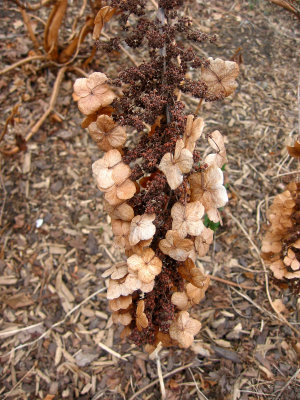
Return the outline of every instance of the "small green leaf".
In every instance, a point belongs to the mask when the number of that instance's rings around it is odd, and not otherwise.
[[[225,171],[226,166],[226,162],[221,168],[222,171]]]
[[[215,223],[208,218],[207,214],[205,214],[204,219],[204,225],[208,228],[209,228],[215,232],[218,228],[220,226],[220,222]]]

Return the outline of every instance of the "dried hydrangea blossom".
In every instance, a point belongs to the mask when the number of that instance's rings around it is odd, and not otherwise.
[[[177,140],[174,155],[170,153],[166,153],[161,160],[159,165],[159,169],[164,173],[167,179],[169,186],[174,190],[181,184],[183,180],[183,173],[187,173],[191,170],[193,163],[193,155],[188,149],[184,148],[184,144],[183,140]]]
[[[147,328],[148,324],[148,320],[146,315],[144,312],[145,308],[145,304],[143,300],[141,300],[137,303],[136,316],[136,322],[137,328],[140,332],[143,329]]]
[[[220,216],[218,210],[218,208],[222,207],[228,202],[228,198],[227,194],[226,189],[223,185],[223,173],[221,169],[214,164],[207,167],[204,172],[195,173],[190,176],[189,180],[191,187],[191,197],[192,201],[200,201],[203,205],[208,216],[211,221],[216,222],[220,222]]]
[[[167,231],[165,239],[161,240],[159,243],[159,247],[162,252],[175,260],[180,261],[184,261],[188,258],[195,259],[195,255],[194,242],[189,239],[184,239],[180,236],[178,232],[173,230]]]
[[[198,118],[194,120],[194,116],[192,115],[188,115],[187,118],[186,126],[185,131],[183,136],[184,146],[187,149],[192,153],[194,152],[196,142],[201,136],[203,131],[204,125],[204,121],[202,118]]]
[[[92,138],[101,150],[108,151],[114,148],[121,147],[126,141],[127,135],[125,129],[114,122],[112,118],[106,115],[100,115],[95,122],[92,122],[88,127],[89,132]]]
[[[202,218],[204,214],[204,206],[200,202],[196,201],[197,202],[186,203],[188,204],[184,205],[178,202],[174,204],[171,210],[172,222],[172,230],[177,231],[181,238],[185,238],[188,234],[194,236],[200,235],[204,228],[204,225],[202,221]]]
[[[94,72],[87,78],[80,78],[75,81],[74,87],[74,91],[75,95],[78,100],[78,107],[81,112],[86,115],[92,114],[102,107],[108,106],[114,101],[115,95],[106,83],[107,79],[108,79],[106,75],[100,72]]]
[[[177,341],[180,347],[184,348],[188,348],[192,344],[194,340],[194,336],[199,332],[201,327],[201,323],[197,320],[190,317],[189,313],[186,311],[181,311],[177,314],[176,318],[171,325],[169,330],[171,338]]]
[[[202,66],[201,73],[201,80],[204,81],[208,88],[207,98],[211,97],[212,98],[222,96],[226,97],[233,93],[237,87],[237,83],[235,80],[239,73],[239,68],[237,63],[230,61],[225,61],[219,58],[215,59],[208,57],[209,65]]]
[[[297,286],[297,281],[300,277],[300,251],[299,247],[300,239],[300,200],[300,183],[293,182],[288,185],[286,190],[276,196],[273,203],[269,208],[267,212],[267,217],[270,222],[270,225],[262,242],[262,256],[272,271],[276,279],[291,281],[295,283],[299,295],[300,289],[300,285]]]
[[[142,282],[146,283],[150,283],[154,280],[156,275],[160,274],[162,267],[162,263],[160,259],[156,257],[154,251],[150,248],[143,250],[141,255],[134,254],[128,258],[127,262],[128,266],[128,271],[130,272],[137,273],[138,277]]]
[[[153,222],[155,219],[155,214],[145,214],[141,215],[138,215],[133,218],[131,222],[129,240],[131,245],[135,245],[139,242],[145,240],[147,240],[153,237],[155,233],[156,229],[155,224],[154,226]]]
[[[199,288],[190,283],[189,282],[186,286],[186,287],[184,292],[175,292],[173,293],[171,298],[172,304],[174,304],[180,310],[186,310],[193,306],[194,305],[199,304],[202,299],[204,298],[205,294],[205,289],[203,288]]]
[[[208,141],[210,145],[210,146],[217,152],[213,154],[209,154],[205,159],[205,163],[209,165],[214,164],[218,166],[220,168],[222,168],[227,161],[226,151],[224,142],[224,138],[218,130],[215,131],[208,135]]]
[[[191,47],[185,45],[186,38],[200,43],[208,38],[212,43],[215,38],[197,31],[181,18],[179,8],[184,4],[183,0],[158,0],[159,18],[153,18],[153,12],[139,0],[124,1],[108,0],[107,7],[120,17],[120,26],[126,36],[126,44],[136,50],[146,42],[149,49],[149,62],[143,52],[144,61],[139,65],[121,70],[116,79],[109,80],[100,71],[74,84],[75,94],[80,110],[87,115],[81,126],[87,128],[100,149],[107,153],[93,165],[93,171],[98,187],[104,194],[105,209],[111,217],[115,243],[125,249],[126,263],[119,263],[104,272],[103,277],[108,279],[107,297],[113,314],[112,320],[125,326],[122,335],[137,344],[156,346],[160,341],[164,346],[179,345],[184,348],[190,345],[201,324],[193,319],[182,309],[198,303],[209,285],[209,280],[194,263],[197,255],[205,255],[212,240],[212,231],[203,225],[204,218],[220,219],[218,208],[224,205],[227,199],[219,169],[226,161],[226,154],[222,135],[216,131],[206,136],[214,152],[204,159],[195,147],[203,132],[204,120],[184,111],[187,107],[177,96],[178,90],[197,99],[212,101],[223,98],[234,90],[238,66],[234,63],[228,63],[221,60],[202,60]],[[113,39],[103,43],[103,50],[110,52],[118,48],[117,40]],[[203,70],[201,80],[189,79],[190,68]],[[137,138],[126,142],[125,126]],[[125,23],[128,17],[134,22],[129,26]],[[111,91],[118,86],[118,97]],[[183,43],[179,46],[176,41],[178,36]],[[178,54],[180,54],[180,66],[178,66]],[[178,302],[180,296],[185,304]]]
[[[121,296],[115,299],[109,301],[109,306],[112,311],[118,311],[122,309],[127,309],[132,303],[132,296],[130,295],[126,296]]]
[[[207,253],[209,249],[210,244],[213,242],[213,233],[214,233],[210,228],[204,227],[200,235],[195,238],[195,248],[199,257],[204,257]]]

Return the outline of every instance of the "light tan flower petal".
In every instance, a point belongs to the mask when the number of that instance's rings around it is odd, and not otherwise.
[[[125,142],[127,137],[125,129],[123,127],[119,126],[114,122],[112,118],[107,115],[100,115],[95,122],[92,122],[88,127],[89,132],[92,138],[97,144],[99,148],[105,151],[108,151],[114,148],[121,147]]]
[[[146,314],[144,313],[145,305],[143,300],[140,300],[137,305],[136,314],[136,324],[139,331],[140,331],[143,329],[147,328],[148,324],[148,320]]]
[[[128,285],[124,284],[123,279],[121,281],[110,279],[108,288],[107,293],[107,299],[112,300],[121,296],[128,296],[128,295],[133,293],[136,289],[131,289]]]
[[[155,224],[154,226],[153,222],[155,219],[155,214],[145,214],[141,215],[138,215],[133,218],[131,222],[130,232],[129,239],[131,245],[135,245],[139,242],[143,240],[147,240],[152,238],[154,236],[156,229]]]
[[[119,323],[125,326],[129,325],[131,323],[132,319],[132,317],[130,313],[128,312],[122,312],[118,311],[112,313],[112,319],[114,323]]]
[[[162,268],[162,264],[161,260],[157,257],[152,249],[148,248],[143,250],[141,256],[134,254],[128,258],[127,263],[129,272],[133,273],[137,273],[138,279],[144,283],[149,284],[154,280],[156,275],[160,274]]]
[[[110,205],[115,206],[119,205],[126,200],[132,198],[136,191],[136,187],[134,183],[129,179],[125,179],[127,180],[120,185],[114,185],[106,191],[105,195],[105,199]]]
[[[197,268],[193,261],[189,257],[184,263],[184,264],[179,266],[178,271],[181,276],[190,283],[199,288],[202,289],[206,290],[208,288],[210,280],[209,276],[203,275],[199,268]]]
[[[128,204],[125,202],[119,205],[115,206],[110,205],[107,201],[106,202],[105,200],[104,209],[111,217],[112,218],[116,219],[120,219],[124,221],[130,221],[133,219],[134,215],[134,211],[132,207]]]
[[[176,292],[172,294],[171,300],[172,304],[173,304],[181,310],[187,310],[189,307],[190,306],[188,297],[186,293],[187,292]]]

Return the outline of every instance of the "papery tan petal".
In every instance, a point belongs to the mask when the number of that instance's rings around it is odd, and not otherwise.
[[[136,289],[132,289],[128,286],[123,283],[121,283],[116,280],[114,280],[110,279],[108,288],[107,293],[107,298],[110,300],[112,300],[121,296],[126,296],[134,292]]]
[[[111,217],[115,219],[120,219],[124,221],[130,221],[133,219],[134,215],[134,211],[133,209],[129,204],[125,203],[125,202],[117,206],[112,206],[106,201],[105,200],[104,208],[107,213],[110,214]]]
[[[116,192],[118,198],[122,200],[127,200],[133,197],[136,191],[136,187],[134,183],[129,179],[126,180],[126,181],[119,186],[117,187]]]
[[[184,292],[176,292],[174,293],[173,293],[171,298],[171,302],[181,310],[185,310],[188,309],[189,305],[188,297],[186,293]]]
[[[126,164],[122,162],[121,162],[113,168],[112,174],[112,178],[115,184],[120,185],[131,175],[131,171],[130,167]]]
[[[131,323],[132,319],[132,317],[130,313],[128,312],[113,312],[112,315],[112,319],[114,323],[119,323],[125,326],[129,325]]]
[[[155,214],[145,214],[141,215],[138,215],[133,218],[131,222],[131,225],[129,239],[131,245],[136,245],[139,241],[151,239],[154,235],[156,230],[156,228],[153,222],[155,219]]]
[[[121,309],[127,309],[132,303],[132,296],[130,295],[128,296],[122,296],[120,297],[109,301],[109,306],[112,311],[117,311]]]
[[[171,324],[169,331],[171,338],[175,340],[179,343],[180,347],[187,348],[193,343],[194,337],[200,330],[201,326],[200,322],[190,317],[188,311],[180,311],[177,315],[175,320]]]

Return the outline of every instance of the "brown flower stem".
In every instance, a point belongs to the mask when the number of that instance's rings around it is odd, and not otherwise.
[[[201,98],[199,102],[195,111],[195,113],[197,116],[201,108],[203,102],[203,98]]]
[[[12,0],[13,2],[21,8],[23,9],[27,9],[31,11],[35,11],[38,10],[49,3],[53,1],[54,0],[41,0],[39,3],[31,5],[32,4],[27,4],[26,1],[23,3],[19,0]]]
[[[246,290],[260,290],[261,288],[261,286],[253,287],[242,284],[238,284],[231,281],[227,280],[214,276],[210,275],[210,279],[218,282],[223,283],[227,285],[237,287],[242,288]]]
[[[21,12],[24,22],[25,25],[28,31],[28,34],[36,50],[37,49],[38,49],[40,45],[33,31],[31,24],[30,19],[25,9],[23,8],[21,8],[20,12]]]

